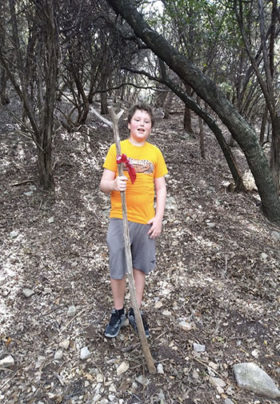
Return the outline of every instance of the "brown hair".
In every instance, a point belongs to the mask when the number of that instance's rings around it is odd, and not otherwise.
[[[128,123],[130,123],[133,116],[137,110],[146,111],[149,115],[151,119],[151,124],[153,128],[154,124],[154,115],[151,107],[148,104],[141,102],[132,106],[128,113]]]

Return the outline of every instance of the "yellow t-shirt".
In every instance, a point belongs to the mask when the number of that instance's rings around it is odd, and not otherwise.
[[[136,181],[132,184],[125,166],[124,167],[124,175],[128,177],[126,195],[127,212],[128,220],[133,222],[146,224],[151,219],[155,216],[154,203],[154,179],[162,177],[166,175],[168,171],[162,154],[158,147],[147,142],[142,146],[135,146],[127,139],[120,142],[121,148],[121,153],[126,155],[136,171]],[[121,196],[119,191],[113,191],[111,194],[111,205],[110,218],[122,218],[122,209]],[[110,148],[106,157],[103,167],[114,172],[118,176],[118,169],[116,159],[116,147],[114,143]]]

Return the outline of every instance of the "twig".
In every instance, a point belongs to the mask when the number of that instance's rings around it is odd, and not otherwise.
[[[84,309],[82,310],[73,317],[63,328],[64,331],[71,323],[76,318],[80,315],[86,311],[86,309]],[[60,334],[62,331],[61,329]]]
[[[10,184],[10,186],[17,186],[29,183],[31,182],[34,183],[34,179],[32,178],[30,179],[24,180],[20,182],[16,183]]]
[[[221,378],[223,378],[223,376],[219,374],[216,370],[211,367],[206,363],[202,361],[201,361],[195,357],[192,358],[199,363],[207,368],[207,369],[210,368],[212,372],[213,371],[216,374]]]

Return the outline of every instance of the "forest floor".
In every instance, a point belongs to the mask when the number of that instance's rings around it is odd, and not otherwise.
[[[113,137],[110,129],[92,116],[89,124],[70,134],[60,130],[54,140],[54,170],[56,187],[55,194],[50,195],[40,191],[37,185],[35,151],[31,141],[19,134],[3,108],[0,112],[0,192],[0,235],[0,360],[11,354],[15,362],[13,366],[0,368],[0,402],[5,403],[187,403],[224,403],[226,398],[237,404],[265,404],[277,402],[238,388],[231,366],[241,362],[255,362],[279,384],[280,365],[279,360],[280,339],[279,296],[280,229],[269,223],[261,213],[256,192],[244,193],[227,192],[227,184],[232,181],[226,163],[213,135],[206,130],[206,159],[201,159],[198,139],[186,136],[182,128],[182,114],[175,111],[168,120],[159,120],[149,140],[161,148],[169,170],[167,178],[168,196],[163,233],[157,243],[157,268],[147,279],[144,307],[151,328],[150,349],[160,374],[150,375],[147,370],[138,338],[129,326],[123,327],[117,338],[109,340],[104,337],[104,331],[112,306],[108,267],[106,236],[108,222],[109,198],[99,191],[103,160]],[[243,172],[247,169],[241,153],[236,147],[234,151]],[[90,354],[88,359],[80,359],[80,352],[86,346]],[[217,387],[212,378],[222,379],[224,383]],[[198,353],[195,344],[204,345]],[[129,307],[128,295],[125,303]]]

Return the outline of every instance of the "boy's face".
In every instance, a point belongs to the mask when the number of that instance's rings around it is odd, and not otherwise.
[[[139,144],[143,144],[149,136],[151,132],[152,126],[151,118],[148,112],[147,112],[143,110],[136,110],[129,123],[128,124],[128,128],[130,131],[130,139],[132,143]]]

